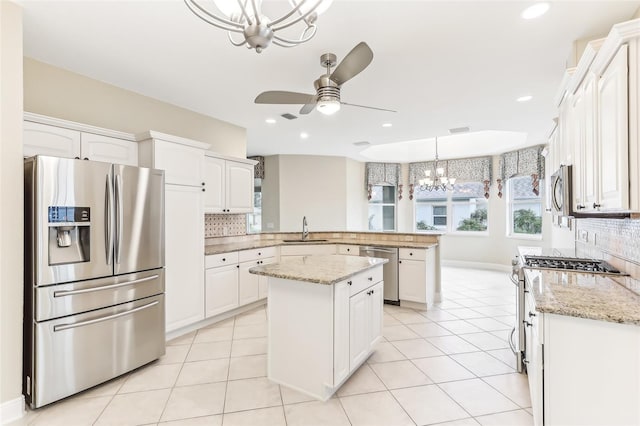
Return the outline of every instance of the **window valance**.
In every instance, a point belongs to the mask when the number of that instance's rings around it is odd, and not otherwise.
[[[365,163],[365,185],[368,192],[368,199],[371,199],[371,194],[372,186],[377,185],[381,185],[398,186],[398,198],[402,200],[401,165],[398,163]]]
[[[254,169],[254,178],[259,178],[264,179],[265,175],[265,160],[263,156],[253,156],[247,158],[251,160],[257,161],[257,164],[255,164]]]
[[[492,157],[475,157],[469,158],[446,160],[438,160],[438,166],[443,168],[446,176],[453,178],[461,182],[484,182],[485,198],[489,198],[489,189],[492,178]],[[415,187],[419,186],[419,180],[425,178],[425,171],[434,169],[434,161],[410,163],[409,170],[410,199],[413,199],[413,192]]]
[[[502,188],[504,181],[516,176],[531,176],[532,180],[532,190],[537,196],[539,193],[539,180],[544,174],[545,161],[542,152],[545,146],[541,145],[501,154],[499,162],[499,174],[497,181],[499,190],[498,195],[502,198]]]

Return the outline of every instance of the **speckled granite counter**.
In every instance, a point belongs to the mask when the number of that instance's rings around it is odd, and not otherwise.
[[[397,248],[405,248],[424,249],[438,245],[437,243],[429,242],[406,241],[368,240],[332,239],[328,239],[324,241],[317,241],[311,240],[308,242],[285,242],[281,240],[265,240],[245,241],[234,243],[207,245],[205,247],[205,255],[210,255],[236,251],[284,245],[304,245],[327,244],[335,244],[358,245]]]
[[[388,263],[388,259],[372,258],[343,255],[315,255],[300,258],[290,259],[284,259],[277,263],[254,267],[248,270],[253,274],[262,275],[271,277],[329,285],[339,282],[368,269]]]
[[[566,271],[533,269],[525,268],[527,282],[531,287],[535,300],[536,308],[539,312],[634,325],[640,325],[640,295],[630,289],[640,288],[637,281],[630,277]],[[522,255],[550,255],[550,253],[528,247],[520,247],[518,252]],[[563,256],[571,255],[566,251],[561,251]]]

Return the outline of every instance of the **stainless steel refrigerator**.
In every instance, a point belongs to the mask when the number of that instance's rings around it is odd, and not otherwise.
[[[165,353],[164,266],[164,171],[98,162],[41,156],[25,159],[25,273],[23,392],[27,402],[34,409],[96,385],[157,359]]]

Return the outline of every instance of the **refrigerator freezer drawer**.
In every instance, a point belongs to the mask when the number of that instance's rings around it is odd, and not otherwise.
[[[164,269],[152,270],[105,278],[36,288],[35,307],[34,313],[35,321],[44,321],[65,316],[72,315],[123,303],[163,293],[165,284]]]
[[[164,336],[164,295],[155,296],[83,314],[35,324],[34,342],[35,348],[31,372],[27,375],[32,388],[27,391],[27,402],[34,408],[45,405],[96,385],[155,360],[165,353]]]

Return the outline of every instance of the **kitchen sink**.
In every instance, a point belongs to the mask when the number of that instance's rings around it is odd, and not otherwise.
[[[304,239],[306,240],[300,239],[286,239],[281,241],[286,242],[304,243],[308,243],[325,242],[329,240],[325,239]]]

